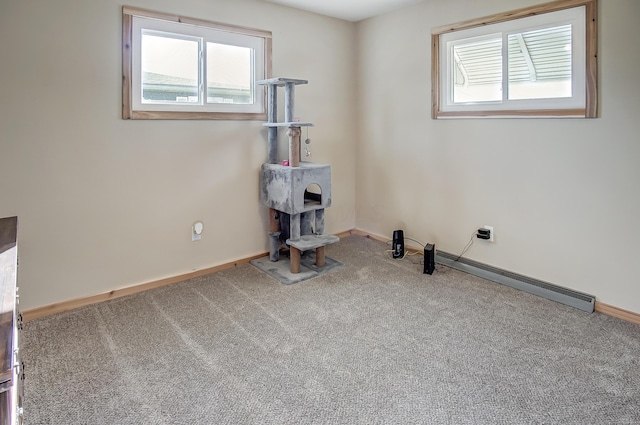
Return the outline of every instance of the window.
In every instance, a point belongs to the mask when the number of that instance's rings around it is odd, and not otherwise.
[[[563,0],[434,29],[432,33],[432,116],[436,118],[479,117],[595,117],[597,101],[596,78],[596,0]]]
[[[231,119],[262,120],[266,119],[264,87],[256,85],[256,81],[267,79],[270,73],[271,43],[271,33],[263,31],[162,14],[128,7],[123,7],[123,119]]]

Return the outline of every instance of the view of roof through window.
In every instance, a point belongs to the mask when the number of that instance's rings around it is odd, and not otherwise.
[[[142,35],[142,102],[161,103],[204,103],[199,97],[200,71],[200,40],[195,37],[179,37],[156,32]],[[252,103],[251,77],[252,49],[244,47],[207,42],[205,71],[207,84],[207,103],[223,103],[246,104]]]
[[[498,101],[502,99],[503,61],[507,61],[508,88],[509,99],[533,99],[567,97],[571,97],[572,54],[571,50],[572,36],[572,25],[564,25],[511,34],[507,35],[507,57],[503,59],[503,34],[499,33],[477,39],[469,39],[456,42],[452,47],[455,64],[453,68],[454,90],[454,102],[469,102]]]

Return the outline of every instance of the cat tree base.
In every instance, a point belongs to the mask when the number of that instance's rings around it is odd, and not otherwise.
[[[305,281],[320,276],[338,269],[344,266],[344,264],[328,256],[325,257],[325,264],[321,266],[316,265],[317,259],[316,250],[301,253],[300,268],[299,273],[291,273],[290,266],[290,258],[286,251],[282,252],[279,261],[275,262],[271,261],[267,256],[251,261],[251,264],[260,270],[266,273],[283,284],[290,285]]]

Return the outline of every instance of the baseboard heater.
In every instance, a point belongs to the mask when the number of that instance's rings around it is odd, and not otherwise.
[[[595,305],[595,297],[532,278],[497,268],[488,265],[464,258],[460,258],[456,255],[437,250],[435,258],[436,262],[467,273],[520,290],[585,311],[590,313],[594,311]]]

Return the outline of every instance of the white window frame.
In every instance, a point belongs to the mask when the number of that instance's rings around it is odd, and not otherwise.
[[[271,32],[164,14],[125,6],[123,10],[123,119],[213,119],[236,120],[266,120],[266,97],[264,87],[256,85],[257,81],[269,78],[271,71]],[[175,34],[175,38],[191,39],[199,42],[200,49],[199,64],[200,84],[199,88],[199,103],[182,103],[142,102],[141,44],[143,31],[156,31],[161,34]],[[206,64],[206,42],[252,48],[252,104],[213,103],[207,103]]]
[[[554,2],[432,29],[432,118],[519,117],[596,117],[597,99],[596,75],[597,71],[596,36],[596,0],[562,0]],[[558,26],[567,24],[572,25],[572,96],[567,98],[512,100],[508,99],[508,59],[506,53],[508,46],[507,39],[509,34],[525,32],[530,30]],[[458,43],[489,35],[501,34],[503,63],[502,68],[502,101],[453,103],[453,69],[452,46]]]

